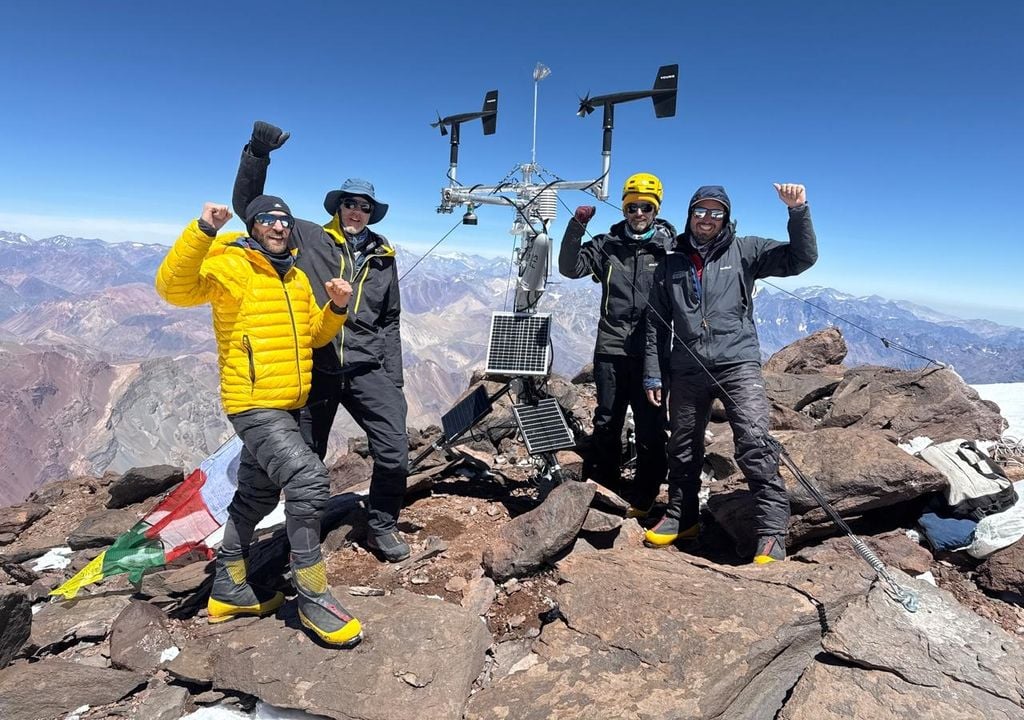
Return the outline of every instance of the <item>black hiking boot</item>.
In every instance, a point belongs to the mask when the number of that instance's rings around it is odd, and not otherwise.
[[[397,530],[384,533],[375,535],[371,532],[367,537],[367,546],[372,549],[377,551],[386,561],[393,563],[401,561],[410,556],[410,546],[402,539]]]

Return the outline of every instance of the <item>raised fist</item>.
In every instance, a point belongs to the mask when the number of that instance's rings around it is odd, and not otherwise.
[[[596,207],[592,206],[578,206],[575,210],[574,214],[575,220],[585,227],[593,217],[596,212]]]
[[[352,287],[346,280],[339,278],[335,278],[325,283],[325,288],[332,301],[339,307],[347,307],[352,294]]]
[[[248,147],[251,154],[257,157],[268,157],[270,152],[282,146],[290,136],[290,133],[285,132],[275,125],[261,121],[255,121],[251,137]]]
[[[804,185],[787,183],[787,184],[774,183],[774,186],[778,193],[780,199],[789,207],[795,207],[806,203],[806,194]]]
[[[232,218],[232,214],[229,208],[225,205],[209,202],[205,202],[200,218],[213,227],[218,231]]]

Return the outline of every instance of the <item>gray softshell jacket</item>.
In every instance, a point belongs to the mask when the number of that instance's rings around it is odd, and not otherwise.
[[[753,314],[753,284],[758,278],[794,276],[810,268],[817,261],[817,244],[808,205],[789,208],[789,244],[756,236],[735,237],[735,224],[729,216],[719,237],[711,241],[703,259],[691,238],[689,228],[677,238],[674,250],[666,256],[655,270],[646,330],[645,379],[660,379],[665,362],[673,370],[693,370],[702,365],[710,369],[745,362],[761,362],[761,354]],[[690,205],[712,198],[731,208],[728,197],[720,186],[705,186],[696,193]],[[671,318],[671,332],[658,318]]]

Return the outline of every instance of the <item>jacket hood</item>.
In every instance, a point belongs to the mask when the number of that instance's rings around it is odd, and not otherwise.
[[[696,244],[692,241],[690,226],[690,210],[698,203],[704,200],[714,200],[724,205],[726,210],[722,231],[716,239],[709,241],[713,245],[718,245],[735,235],[735,222],[731,213],[731,201],[724,187],[717,185],[706,185],[698,188],[692,196],[687,209],[687,216],[683,232],[677,239],[676,245],[690,249],[696,249]]]

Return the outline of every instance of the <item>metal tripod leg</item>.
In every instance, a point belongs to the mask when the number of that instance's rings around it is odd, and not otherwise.
[[[454,443],[483,419],[489,412],[494,403],[502,396],[510,391],[512,381],[509,381],[500,389],[488,397],[488,403],[487,410],[474,419],[467,427],[455,433],[450,437],[446,437],[443,431],[440,437],[416,456],[410,463],[410,473],[435,451],[449,451]]]

